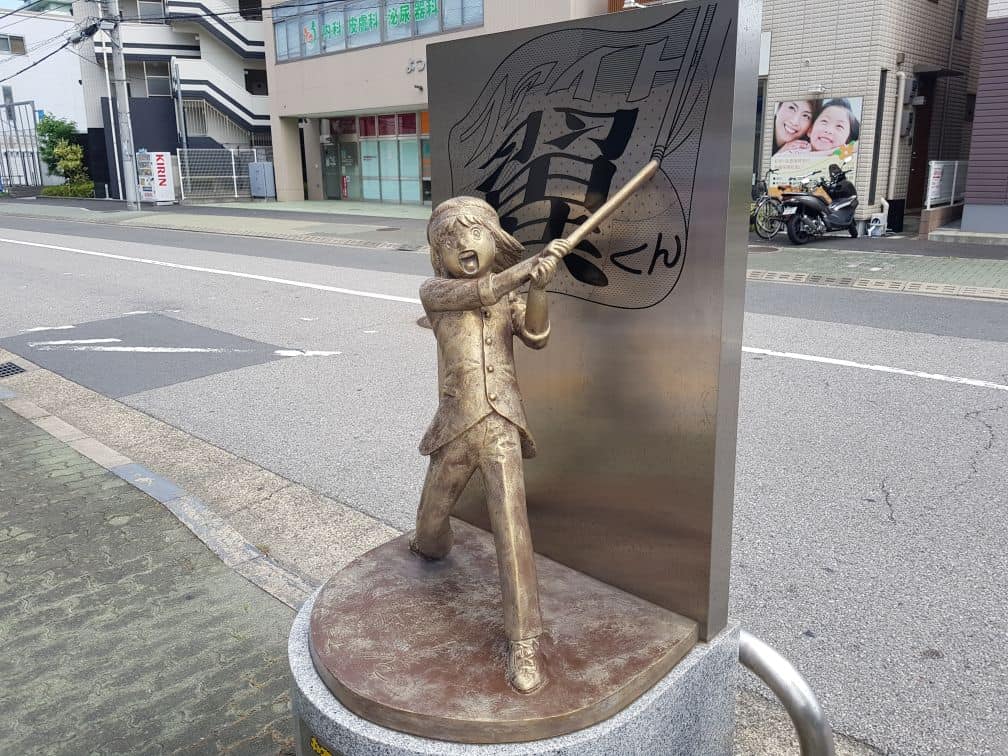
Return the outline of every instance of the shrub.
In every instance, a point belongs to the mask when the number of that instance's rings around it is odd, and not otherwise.
[[[47,186],[42,188],[41,195],[51,197],[84,197],[89,198],[94,196],[94,181],[86,180],[76,183],[69,183],[57,186]]]
[[[47,166],[50,174],[58,174],[57,164],[58,160],[55,154],[55,150],[59,141],[70,141],[77,132],[77,127],[74,121],[46,115],[38,121],[36,127],[40,156]]]
[[[80,184],[88,181],[89,177],[83,163],[83,148],[79,145],[61,138],[54,147],[53,153],[57,160],[56,169],[57,173],[65,178],[67,184]]]

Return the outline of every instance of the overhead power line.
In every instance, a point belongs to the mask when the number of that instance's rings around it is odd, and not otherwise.
[[[64,49],[71,44],[70,40],[66,40],[64,43],[49,53],[28,65],[15,73],[8,76],[0,80],[1,83],[8,81],[33,68]]]
[[[47,2],[47,0],[33,0],[33,1],[21,7],[3,14],[4,15],[0,15],[0,20],[2,20],[9,17],[9,16],[17,14],[27,10],[32,6],[37,5],[43,2]]]
[[[0,83],[8,81],[42,63],[73,44],[78,44],[96,33],[99,27],[98,19],[89,19],[68,30],[70,34],[61,45],[14,73],[0,79]]]

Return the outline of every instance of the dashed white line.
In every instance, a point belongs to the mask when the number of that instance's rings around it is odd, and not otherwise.
[[[342,354],[338,351],[303,350],[287,349],[274,350],[274,354],[280,356],[292,357],[315,356],[333,356]]]
[[[40,345],[36,347],[39,351],[64,351],[87,352],[132,353],[208,353],[212,354],[223,353],[248,353],[252,350],[228,348],[182,347],[123,346],[72,345]]]
[[[28,346],[33,347],[63,345],[77,345],[111,343],[121,343],[121,339],[115,338],[100,338],[98,339],[62,340],[56,340],[36,342],[29,342]]]
[[[56,330],[65,330],[74,329],[75,325],[62,325],[58,326],[43,326],[35,327],[23,330],[22,333],[31,333]]]

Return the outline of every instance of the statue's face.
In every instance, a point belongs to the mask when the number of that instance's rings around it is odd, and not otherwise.
[[[495,242],[489,230],[480,225],[464,226],[458,223],[442,240],[441,260],[443,265],[450,278],[476,278],[491,272],[495,253]]]

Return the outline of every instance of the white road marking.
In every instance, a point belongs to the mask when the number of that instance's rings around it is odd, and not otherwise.
[[[106,352],[160,354],[192,353],[223,354],[250,353],[254,350],[234,348],[176,347],[124,346],[100,346],[96,344],[107,342],[119,342],[119,339],[96,339],[92,340],[37,342],[28,344],[40,351]],[[340,355],[340,351],[277,349],[272,354],[287,357],[324,357]]]
[[[150,312],[148,311],[140,310],[137,310],[133,311],[129,311],[122,314],[125,315],[131,315],[146,314],[150,314]]]
[[[331,356],[340,355],[341,351],[298,350],[288,349],[274,350],[274,354],[281,356],[293,357],[310,356]]]
[[[999,390],[1008,391],[1008,385],[999,384],[987,381],[962,377],[930,373],[881,365],[873,365],[840,359],[764,349],[743,346],[741,351],[745,352],[805,361],[909,376],[945,382]]]
[[[313,283],[227,270],[160,261],[146,258],[140,258],[69,247],[12,239],[0,238],[0,242],[73,253],[110,259],[133,262],[170,268],[253,280],[354,296],[416,304],[420,304],[420,299],[350,289]]]
[[[106,338],[102,339],[61,340],[35,342],[29,342],[27,346],[34,347],[56,345],[92,344],[109,343],[121,343],[121,339],[115,338]]]
[[[38,346],[37,349],[41,351],[107,352],[128,353],[247,353],[253,350],[226,348],[180,347],[117,346],[66,345],[62,346]]]
[[[75,325],[63,325],[59,326],[45,326],[32,328],[21,331],[23,333],[30,333],[54,330],[65,330],[74,329]]]
[[[288,279],[147,259],[15,239],[0,238],[0,242],[73,253],[171,268],[247,279],[355,296],[420,305],[420,299],[350,289]],[[956,384],[1008,391],[1008,386],[987,381],[911,370],[881,365],[874,365],[833,358],[749,347],[741,347],[745,352],[798,360],[915,377]],[[222,352],[227,350],[184,348],[138,347],[82,347],[71,347],[80,351],[136,351],[159,352]]]

